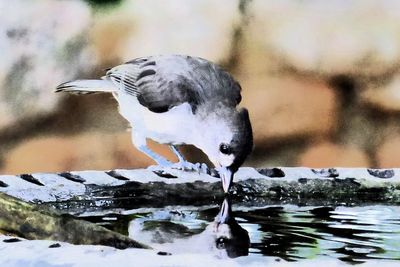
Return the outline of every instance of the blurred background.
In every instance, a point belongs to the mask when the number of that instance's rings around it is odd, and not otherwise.
[[[110,94],[80,96],[52,93],[58,84],[76,78],[96,78],[102,75],[104,69],[140,56],[172,53],[199,56],[216,62],[232,73],[242,86],[243,105],[249,109],[255,138],[255,149],[245,165],[257,166],[360,167],[400,167],[400,80],[400,2],[385,0],[343,1],[261,0],[107,0],[0,0],[0,172],[10,174],[95,169],[130,168],[144,167],[154,163],[132,146],[127,122],[119,115],[116,103]],[[205,160],[204,155],[190,147],[184,147],[184,152],[192,161]],[[173,159],[167,147],[151,143],[152,148]]]

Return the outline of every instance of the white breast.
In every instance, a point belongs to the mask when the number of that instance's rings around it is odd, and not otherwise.
[[[175,107],[166,112],[158,113],[153,112],[140,104],[136,98],[129,95],[119,93],[117,99],[119,103],[121,115],[128,120],[135,131],[140,131],[141,135],[154,140],[159,143],[168,144],[193,144],[193,132],[196,128],[196,121],[189,104],[185,103]]]
[[[143,113],[143,119],[145,127],[146,128],[148,137],[160,143],[185,144],[193,143],[191,139],[195,128],[195,119],[193,115],[192,110],[189,104],[185,103],[178,106],[174,107],[167,112],[161,113],[155,113],[150,111],[145,107]]]

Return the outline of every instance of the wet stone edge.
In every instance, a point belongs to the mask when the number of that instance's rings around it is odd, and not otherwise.
[[[281,204],[316,205],[358,204],[373,203],[389,203],[396,204],[400,203],[400,185],[381,187],[367,187],[354,178],[337,179],[339,178],[319,179],[302,177],[295,181],[275,179],[252,178],[233,183],[231,190],[232,199],[242,204],[257,205]],[[73,200],[61,202],[53,202],[48,204],[59,209],[78,209],[83,208],[87,209],[124,208],[130,209],[148,207],[156,208],[171,205],[192,205],[196,206],[218,204],[224,196],[220,182],[211,183],[200,181],[188,183],[170,183],[159,182],[143,183],[130,181],[122,185],[112,186],[86,185],[88,197],[85,201]]]

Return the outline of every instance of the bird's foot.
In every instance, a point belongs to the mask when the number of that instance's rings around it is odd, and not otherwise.
[[[181,161],[171,165],[171,168],[185,171],[189,171],[207,174],[210,174],[210,171],[208,167],[205,163],[193,163],[186,161]]]
[[[162,164],[154,165],[148,167],[147,169],[154,172],[154,171],[161,172],[159,171],[168,172],[168,170],[177,170],[193,172],[201,173],[210,175],[212,172],[212,170],[208,168],[207,164],[201,163],[191,163],[187,161],[181,161],[176,163],[172,163],[168,161],[166,162],[162,162]]]

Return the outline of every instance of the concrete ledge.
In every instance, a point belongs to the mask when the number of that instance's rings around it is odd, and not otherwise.
[[[126,170],[122,169],[109,171],[81,171],[58,173],[40,173],[17,175],[0,175],[0,191],[23,200],[39,203],[49,203],[59,208],[100,207],[130,207],[171,205],[175,204],[196,205],[210,204],[218,198],[224,196],[219,179],[210,175],[169,169],[159,172],[148,169]],[[235,174],[235,183],[232,188],[232,194],[235,201],[263,204],[283,203],[304,204],[346,204],[372,202],[400,203],[400,169],[335,168],[323,169],[297,168],[268,168],[258,169],[243,167]]]

